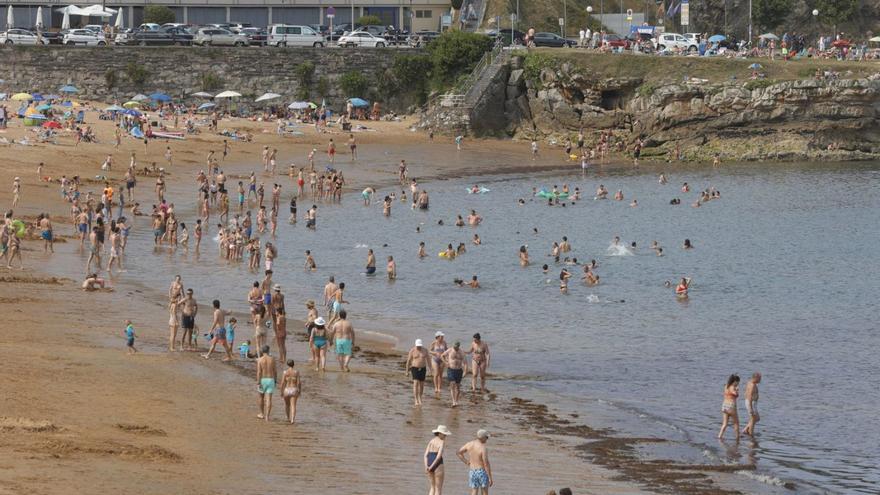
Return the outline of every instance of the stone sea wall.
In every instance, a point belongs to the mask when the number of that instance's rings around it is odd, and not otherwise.
[[[0,79],[5,80],[0,86],[0,92],[19,91],[56,92],[61,85],[71,84],[80,89],[77,98],[123,102],[137,93],[162,92],[176,97],[201,91],[215,93],[229,89],[243,94],[242,100],[252,99],[268,91],[284,95],[284,101],[293,101],[301,85],[294,68],[305,62],[312,62],[316,69],[312,79],[310,99],[319,101],[323,96],[335,107],[344,106],[344,98],[351,96],[369,98],[370,95],[344,95],[338,83],[343,74],[353,71],[361,72],[371,84],[368,93],[379,93],[377,74],[389,70],[399,52],[413,53],[413,50],[379,49],[295,48],[107,47],[81,48],[53,47],[0,47]],[[325,79],[326,88],[322,95],[320,79]]]

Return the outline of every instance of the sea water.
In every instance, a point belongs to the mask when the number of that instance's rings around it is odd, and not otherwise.
[[[759,472],[742,476],[774,483],[792,482],[799,492],[876,493],[880,480],[880,436],[873,420],[880,406],[875,380],[879,342],[875,301],[880,277],[880,164],[811,164],[725,165],[721,167],[671,166],[666,169],[604,171],[596,167],[584,176],[580,171],[474,177],[423,183],[432,198],[429,211],[412,210],[409,202],[394,201],[391,217],[383,217],[381,203],[364,207],[359,195],[349,193],[341,206],[319,203],[317,231],[287,224],[287,191],[282,202],[274,280],[284,287],[290,317],[305,316],[304,300],[318,300],[329,275],[346,284],[347,310],[354,325],[396,337],[403,350],[417,337],[429,341],[438,329],[467,346],[473,333],[480,332],[491,347],[493,371],[513,378],[525,397],[530,388],[586,411],[603,409],[606,422],[619,430],[677,437],[697,446],[710,461],[735,462],[744,454],[757,462]],[[190,253],[153,247],[147,219],[137,219],[128,247],[127,273],[163,291],[178,272],[204,305],[217,296],[228,309],[246,311],[249,285],[262,276],[247,272],[246,263],[228,263],[217,258],[215,214],[198,259],[192,253],[195,207],[179,200],[177,210],[190,230]],[[717,443],[723,387],[728,374],[739,373],[744,383],[755,370],[763,373],[758,443],[739,446]],[[556,263],[549,255],[552,243],[567,236],[579,263],[597,260],[601,284],[590,288],[581,282],[582,267]],[[532,196],[532,190],[564,185],[582,190],[583,201],[554,206]],[[472,208],[485,218],[479,227],[454,227],[456,214],[466,217]],[[599,183],[625,194],[624,201],[591,199]],[[721,191],[721,199],[693,208],[700,190],[711,187]],[[676,299],[673,288],[681,277],[693,278],[689,300]],[[448,246],[464,242],[468,252],[452,261],[436,256]],[[386,256],[393,254],[400,278],[392,283],[384,278]],[[377,276],[364,276],[367,247],[376,251]],[[559,293],[559,273],[563,266],[573,273],[567,296]],[[453,278],[468,279],[479,276],[481,290],[455,287]],[[303,271],[304,250],[312,250],[319,271]],[[528,246],[532,266],[519,267],[519,246]],[[175,185],[170,193],[193,198],[192,187]],[[467,194],[466,189],[476,183],[491,190],[485,194]],[[427,259],[416,258],[419,241],[426,242]],[[648,247],[656,239],[666,255],[659,257]],[[670,177],[667,185],[659,185],[656,175],[662,170]],[[313,203],[305,197],[299,201],[300,216]],[[378,199],[400,188],[379,188]],[[694,249],[682,250],[683,239],[691,239]],[[479,247],[470,243],[475,233],[483,240]],[[624,247],[608,247],[616,235]],[[689,194],[680,190],[683,181],[692,185]],[[745,423],[748,415],[741,404],[740,419]],[[671,198],[681,198],[681,206],[669,205]]]

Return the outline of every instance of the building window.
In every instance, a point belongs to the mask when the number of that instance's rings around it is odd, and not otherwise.
[[[427,19],[432,18],[432,10],[417,10],[415,11],[416,15],[416,18],[425,18]]]

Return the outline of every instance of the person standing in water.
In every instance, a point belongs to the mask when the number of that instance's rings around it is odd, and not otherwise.
[[[256,370],[257,374],[258,389],[260,397],[260,413],[257,417],[268,422],[272,405],[271,400],[276,386],[277,378],[277,373],[274,359],[269,354],[270,349],[268,345],[261,347],[260,357],[257,362]]]
[[[338,318],[331,329],[335,350],[341,371],[350,372],[349,364],[352,357],[355,340],[355,333],[352,325],[347,319],[347,314],[345,310],[340,310],[337,315]]]
[[[302,385],[299,371],[295,369],[295,363],[293,359],[289,359],[286,363],[288,367],[282,375],[281,388],[285,406],[286,416],[291,424],[295,422],[297,402],[302,392]]]
[[[469,467],[469,480],[470,495],[489,495],[489,487],[493,486],[494,482],[490,465],[488,451],[485,445],[490,437],[489,432],[481,428],[477,433],[477,439],[469,442],[460,448],[457,452],[458,458]]]
[[[732,423],[737,442],[740,438],[739,421],[737,409],[737,401],[739,393],[738,388],[740,383],[740,379],[738,375],[734,374],[728,378],[724,391],[724,398],[722,408],[722,425],[718,435],[718,439],[722,439],[729,424]]]
[[[461,391],[461,383],[464,373],[465,359],[465,355],[460,346],[460,342],[455,342],[452,349],[448,349],[442,356],[447,368],[447,380],[449,381],[452,403],[452,407],[457,407],[459,402]]]
[[[431,344],[428,351],[431,355],[432,373],[435,396],[439,397],[442,390],[442,378],[445,364],[443,358],[443,356],[449,348],[445,340],[445,334],[441,331],[435,332],[435,339]]]
[[[760,422],[760,417],[757,406],[758,404],[759,394],[758,385],[760,384],[762,377],[761,373],[755,372],[752,376],[746,387],[744,394],[744,399],[749,415],[749,420],[746,426],[742,431],[742,433],[750,436],[754,436],[754,430],[756,423]]]
[[[486,385],[486,372],[489,366],[490,357],[489,348],[485,342],[481,340],[481,335],[475,332],[470,350],[465,354],[472,354],[472,391],[476,392],[476,385],[478,376],[481,382],[481,391],[487,392]]]
[[[422,397],[424,389],[424,382],[426,378],[427,365],[429,358],[429,353],[423,346],[422,339],[416,339],[414,346],[408,353],[404,374],[411,374],[413,385],[413,390],[414,406],[418,407],[422,405]]]
[[[375,256],[373,250],[369,248],[368,254],[365,273],[368,275],[373,275],[376,271],[376,266]]]
[[[434,437],[429,442],[426,448],[424,456],[424,462],[425,472],[428,478],[430,485],[428,495],[442,495],[442,490],[445,473],[443,465],[443,455],[445,448],[445,439],[452,434],[445,425],[438,425],[436,429],[432,430]]]

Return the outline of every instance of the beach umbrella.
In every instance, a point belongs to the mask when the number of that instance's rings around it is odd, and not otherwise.
[[[708,38],[708,41],[712,43],[716,43],[727,40],[726,36],[717,34]]]
[[[124,103],[123,106],[128,109],[139,108],[141,105],[141,103],[137,101],[131,101]]]
[[[46,128],[55,129],[60,129],[63,127],[62,126],[59,122],[55,121],[48,121],[43,124],[42,127]]]
[[[9,99],[16,101],[27,101],[32,99],[32,95],[31,95],[27,93],[16,93]]]
[[[359,98],[352,98],[348,101],[355,107],[365,107],[369,106],[369,104],[366,100]]]
[[[7,97],[7,93],[0,93],[0,101],[2,101],[6,99]]]
[[[150,95],[149,98],[153,100],[154,101],[165,102],[170,101],[173,99],[171,97],[165,94],[156,92]]]
[[[213,98],[213,95],[209,93],[202,91],[200,92],[194,93],[190,96],[196,97],[205,98]]]
[[[767,33],[760,35],[759,38],[769,40],[778,40],[779,38],[775,34],[771,33]]]
[[[107,8],[106,8],[99,4],[95,4],[80,10],[83,12],[81,15],[102,17],[107,18],[112,17],[117,11]]]
[[[36,27],[41,29],[44,27],[43,24],[42,6],[39,6],[37,10],[36,17],[36,21],[35,25]]]
[[[200,111],[205,110],[216,107],[216,104],[208,102],[209,103],[204,103],[199,106],[197,110]]]
[[[61,103],[61,106],[66,107],[78,107],[80,106],[78,103],[70,101],[65,101]]]
[[[302,110],[310,107],[310,104],[307,102],[292,102],[288,107],[289,109],[298,110]]]
[[[136,110],[132,109],[126,109],[121,112],[121,113],[132,116],[139,117],[143,114],[142,113]]]
[[[118,11],[117,16],[115,23],[115,27],[117,31],[120,31],[124,29],[123,10],[121,7]]]
[[[114,105],[111,106],[106,108],[105,111],[110,112],[120,112],[125,110],[125,108],[114,104]]]
[[[59,91],[63,93],[74,93],[78,92],[78,90],[75,86],[69,85],[65,85],[60,88]]]
[[[241,97],[241,94],[234,91],[227,90],[227,91],[222,92],[214,96],[214,98],[226,98]]]
[[[13,29],[15,24],[14,22],[14,18],[13,9],[12,5],[9,5],[7,11],[7,20],[6,18],[7,29]]]
[[[750,69],[758,69],[762,68],[762,65],[758,63],[754,63],[749,66]]]
[[[52,106],[48,104],[44,104],[36,107],[37,110],[41,112],[48,110],[52,108]]]
[[[279,98],[281,97],[281,95],[274,93],[269,92],[265,93],[256,99],[255,102],[259,102],[266,101]]]
[[[50,94],[48,95],[44,95],[43,97],[47,100],[51,100],[60,99],[60,95]]]
[[[131,101],[137,101],[135,102],[145,101],[150,99],[151,98],[143,94],[137,94],[131,98]]]
[[[868,40],[869,42],[873,42],[877,43],[880,42],[880,36],[877,36],[873,37]]]
[[[33,93],[31,99],[32,100],[36,102],[43,101],[45,98],[39,93]]]
[[[62,30],[69,30],[70,28],[70,15],[69,11],[65,8],[63,13],[63,17],[61,27]]]

